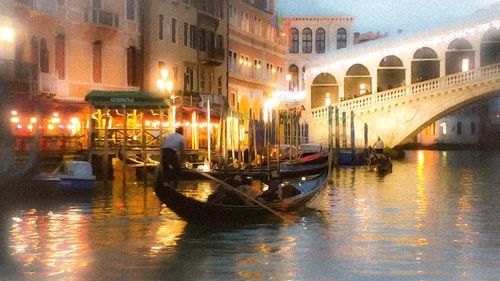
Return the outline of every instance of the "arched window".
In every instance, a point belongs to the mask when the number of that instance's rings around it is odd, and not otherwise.
[[[318,28],[316,31],[316,53],[324,53],[325,51],[325,30],[322,28]]]
[[[289,90],[292,91],[297,91],[299,90],[298,86],[299,80],[299,68],[295,65],[290,65],[289,69],[288,71],[291,77],[291,79],[289,82]]]
[[[342,28],[339,28],[337,31],[337,49],[345,48],[347,45],[347,33],[346,29]]]
[[[299,33],[298,29],[294,28],[292,28],[291,31],[291,42],[290,53],[298,53],[299,51]]]
[[[303,35],[302,44],[303,42],[302,49],[303,53],[311,53],[312,51],[312,30],[309,28],[304,28],[302,37]]]
[[[42,38],[40,41],[40,71],[45,73],[49,73],[49,53],[47,45],[47,42],[45,38]]]

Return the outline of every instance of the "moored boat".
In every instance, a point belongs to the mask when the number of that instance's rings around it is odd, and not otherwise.
[[[86,161],[70,161],[65,164],[65,172],[59,172],[57,168],[55,172],[49,173],[41,173],[35,176],[33,179],[34,186],[42,186],[53,191],[89,191],[94,189],[96,177],[93,174],[92,167],[90,163]]]

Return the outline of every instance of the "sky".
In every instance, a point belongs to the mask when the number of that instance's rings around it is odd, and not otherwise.
[[[483,9],[487,11],[493,4],[500,4],[500,0],[276,0],[276,12],[285,16],[355,16],[354,31],[359,32],[377,31],[392,34],[396,33],[399,28],[405,31],[419,31],[439,25],[445,25],[460,18],[464,18],[478,10]]]

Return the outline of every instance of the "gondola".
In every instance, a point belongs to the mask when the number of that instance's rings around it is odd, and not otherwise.
[[[209,172],[204,172],[220,179],[228,176],[237,175],[249,176],[251,177],[264,179],[269,177],[272,172],[277,172],[281,179],[285,179],[298,176],[296,175],[307,176],[320,174],[323,170],[328,168],[328,154],[324,153],[317,153],[291,161],[285,161],[279,164],[279,172],[276,168],[276,162],[269,166],[269,171],[266,164],[263,165],[262,169],[258,166],[251,168],[240,169],[238,168],[227,167],[220,169],[215,169]],[[182,167],[178,174],[180,179],[202,179],[202,177],[199,170]]]
[[[295,189],[295,194],[288,197],[284,196],[283,200],[264,202],[249,205],[245,204],[234,205],[219,203],[215,203],[207,201],[203,202],[187,196],[178,191],[167,182],[163,181],[158,168],[155,175],[155,182],[154,186],[156,195],[163,203],[180,217],[186,221],[199,223],[216,222],[235,222],[239,223],[266,220],[275,218],[273,214],[274,211],[282,212],[296,209],[304,206],[316,196],[324,187],[328,178],[328,168],[324,168],[321,173],[310,178],[303,178],[285,183],[281,182],[279,186],[290,189]]]

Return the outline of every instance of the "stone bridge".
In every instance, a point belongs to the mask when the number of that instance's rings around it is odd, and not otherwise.
[[[364,146],[364,124],[368,126],[368,143],[372,144],[379,135],[389,147],[406,143],[429,124],[455,110],[479,99],[500,94],[500,19],[492,18],[415,36],[381,42],[374,42],[370,45],[356,47],[328,58],[323,58],[311,66],[306,72],[307,82],[306,107],[306,121],[309,125],[309,141],[328,145],[328,112],[337,108],[341,114],[346,113],[347,134],[346,138],[350,140],[350,117],[354,115],[355,140],[357,148]]]

